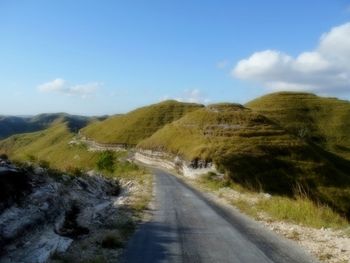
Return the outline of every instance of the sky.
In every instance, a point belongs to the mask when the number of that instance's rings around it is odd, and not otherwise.
[[[0,115],[29,115],[47,112],[66,112],[74,114],[95,115],[122,113],[144,105],[170,99],[208,104],[222,101],[243,103],[267,93],[283,90],[312,92],[321,95],[350,100],[350,0],[235,0],[147,0],[110,1],[106,0],[0,0]]]

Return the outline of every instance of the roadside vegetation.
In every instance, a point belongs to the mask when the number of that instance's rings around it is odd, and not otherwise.
[[[295,197],[276,195],[272,196],[268,194],[261,192],[252,191],[239,185],[229,180],[218,179],[217,175],[211,173],[202,177],[198,180],[191,180],[192,183],[206,191],[213,192],[219,197],[238,208],[243,212],[258,220],[284,221],[304,226],[316,228],[330,228],[335,229],[348,230],[350,226],[350,222],[345,218],[341,216],[328,206],[321,203],[315,203],[301,188],[295,189]]]

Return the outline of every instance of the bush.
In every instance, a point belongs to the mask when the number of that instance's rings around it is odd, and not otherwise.
[[[50,168],[50,163],[48,161],[44,160],[40,160],[38,163],[40,167],[47,169]]]
[[[37,160],[37,159],[34,155],[28,154],[26,157],[27,160],[31,162],[36,162]]]
[[[80,168],[71,166],[69,166],[64,170],[68,173],[75,176],[82,176],[84,174],[84,170]]]
[[[4,154],[0,154],[0,159],[7,160],[8,160],[8,156],[7,155],[3,153]]]
[[[114,171],[115,157],[114,153],[111,151],[105,151],[101,153],[98,159],[96,164],[98,169],[102,171],[107,171],[112,173]]]
[[[119,237],[115,235],[109,234],[102,240],[101,246],[104,248],[111,249],[115,249],[120,248],[124,245],[123,244]]]

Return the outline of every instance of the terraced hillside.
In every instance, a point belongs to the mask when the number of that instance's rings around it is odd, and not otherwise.
[[[170,123],[180,118],[186,114],[202,107],[202,105],[190,103],[184,103],[170,100],[140,108],[123,115],[114,116],[103,121],[94,123],[81,130],[82,134],[100,143],[117,143],[131,145],[135,145],[142,140],[150,136],[155,132],[166,124]]]
[[[346,159],[350,160],[350,102],[341,100],[334,98],[326,98],[317,96],[313,94],[304,93],[281,92],[267,95],[247,103],[246,106],[264,115],[277,122],[287,130],[299,137],[314,143]]]
[[[195,164],[200,160],[207,162],[213,162],[219,170],[232,180],[251,188],[277,194],[292,196],[297,189],[303,189],[315,199],[325,202],[344,214],[350,215],[350,176],[348,172],[350,168],[350,163],[335,159],[327,159],[321,149],[314,147],[297,137],[290,134],[273,121],[240,105],[232,104],[218,104],[206,107],[190,113],[159,130],[149,138],[139,143],[137,148],[169,152]]]

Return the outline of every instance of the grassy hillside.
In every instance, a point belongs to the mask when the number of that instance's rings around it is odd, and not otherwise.
[[[299,137],[317,144],[322,147],[347,159],[350,160],[350,102],[341,100],[334,98],[325,98],[306,93],[301,93],[282,92],[278,93],[270,94],[249,102],[246,106],[264,115],[277,122],[286,129]]]
[[[71,132],[68,122],[59,121],[47,129],[41,131],[19,135],[12,136],[0,142],[0,152],[8,154],[12,159],[24,161],[27,160],[45,161],[56,168],[66,170],[72,169],[77,167],[90,168],[94,167],[97,159],[97,153],[88,152],[84,145],[69,145],[69,142],[74,138],[75,134]]]
[[[94,123],[81,130],[82,134],[101,143],[120,143],[132,145],[136,145],[140,141],[150,136],[155,132],[166,124],[178,119],[187,113],[200,108],[202,105],[187,103],[183,103],[175,101],[165,101],[160,103],[140,108],[123,115],[114,116],[103,121]]]
[[[341,213],[350,215],[350,176],[348,172],[350,168],[350,163],[342,160],[338,160],[336,156],[325,156],[321,149],[311,146],[302,140],[289,134],[269,119],[240,105],[230,104],[217,104],[189,113],[182,118],[162,128],[149,138],[139,143],[138,148],[166,151],[179,155],[186,160],[195,164],[199,159],[214,163],[229,179],[254,189],[284,195],[293,195],[301,190],[306,192],[313,198],[327,203]]]
[[[95,118],[74,115],[70,115],[65,113],[54,113],[52,114],[42,114],[31,117],[26,117],[4,116],[0,116],[0,139],[8,137],[15,134],[25,133],[39,131],[47,128],[51,125],[55,123],[67,121],[69,125],[69,127],[72,131],[76,131],[87,125],[91,121],[95,119]]]

